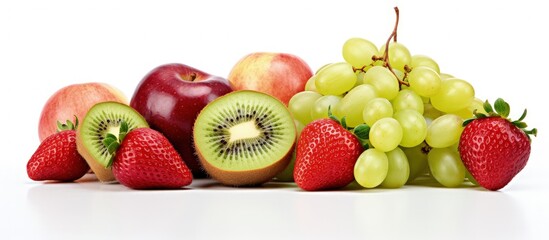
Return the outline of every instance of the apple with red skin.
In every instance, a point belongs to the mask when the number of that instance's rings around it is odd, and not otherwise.
[[[218,97],[233,91],[228,82],[225,78],[212,75],[186,65],[177,63],[173,63],[160,66],[150,71],[141,81],[137,87],[131,100],[130,106],[137,110],[146,120],[149,124],[151,128],[157,130],[165,135],[174,146],[179,153],[186,164],[191,170],[194,177],[205,177],[206,175],[195,153],[193,146],[192,128],[199,112],[210,102]]]
[[[283,53],[255,52],[244,56],[232,69],[229,75],[228,79],[231,85],[234,90],[254,90],[266,93],[277,98],[287,106],[292,96],[299,92],[304,91],[305,85],[313,73],[307,63],[299,57],[291,54]]]
[[[39,125],[39,139],[42,141],[49,136],[57,132],[57,121],[64,123],[68,120],[74,121],[75,115],[79,120],[83,119],[90,108],[97,103],[107,101],[114,101],[127,104],[127,99],[121,91],[112,86],[105,83],[95,82],[87,82],[89,83],[74,84],[66,86],[58,90],[48,99],[43,108],[40,116]]]

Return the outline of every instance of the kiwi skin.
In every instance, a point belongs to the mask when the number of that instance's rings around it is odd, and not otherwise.
[[[201,151],[200,145],[198,147],[197,141],[193,141],[195,150],[199,160],[203,167],[210,176],[219,182],[225,185],[237,187],[249,187],[258,186],[270,181],[278,174],[282,172],[287,167],[291,160],[296,145],[297,137],[297,129],[294,128],[296,138],[293,139],[292,145],[284,155],[282,158],[263,168],[250,170],[234,171],[219,168],[208,162]],[[211,104],[217,101],[221,101],[225,98],[233,94],[240,92],[257,92],[252,90],[238,90],[216,99],[209,104]],[[193,131],[193,139],[198,138],[197,131]],[[280,99],[272,98],[284,106]],[[206,106],[201,112],[207,110]],[[265,93],[258,92],[259,93],[263,94]]]
[[[114,182],[116,181],[111,168],[106,168],[104,167],[96,161],[94,159],[91,155],[89,151],[84,147],[82,141],[76,141],[77,145],[77,150],[80,154],[86,161],[97,178],[102,182]],[[77,139],[80,139],[79,134],[81,128],[79,125],[77,132]]]
[[[84,123],[86,120],[85,116],[83,120],[78,126],[76,133],[76,140],[77,150],[79,153],[86,161],[96,176],[101,182],[107,183],[111,183],[117,182],[112,172],[111,167],[105,167],[94,158],[90,151],[84,144],[84,139],[82,135],[84,131],[83,132]],[[131,108],[127,105],[119,102],[108,101],[106,102],[101,102],[94,105],[90,110],[97,105],[114,103],[115,104],[127,106],[129,108]],[[146,123],[145,119],[141,117],[140,122],[147,124]],[[148,127],[148,125],[145,125],[141,127]],[[136,112],[138,117],[140,115]]]
[[[283,158],[269,166],[261,169],[250,170],[246,171],[229,171],[217,168],[204,159],[202,154],[199,149],[195,146],[200,161],[206,171],[215,179],[221,183],[225,185],[234,186],[258,186],[271,180],[278,174],[284,170],[289,163],[292,157],[293,150],[295,146],[295,140],[292,148],[286,154]]]

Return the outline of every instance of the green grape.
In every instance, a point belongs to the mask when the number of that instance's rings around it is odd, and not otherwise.
[[[411,148],[401,148],[406,155],[408,160],[410,171],[409,177],[407,183],[410,183],[422,174],[426,173],[427,167],[427,159],[428,147],[424,142],[418,145]]]
[[[373,63],[372,57],[378,55],[379,53],[376,46],[371,42],[365,39],[359,38],[350,38],[343,44],[342,55],[346,62],[357,68],[362,68],[363,66],[367,66]]]
[[[474,98],[470,105],[467,107],[463,109],[453,113],[459,116],[463,119],[467,119],[475,117],[474,116],[474,112],[475,110],[479,113],[487,114],[483,107],[483,101],[477,98]]]
[[[443,112],[449,113],[458,111],[470,105],[474,98],[474,89],[469,83],[465,81],[460,79],[453,78],[451,79],[447,79],[443,81],[440,89],[435,95],[431,96],[431,104],[437,109]]]
[[[413,55],[412,58],[410,66],[413,70],[414,69],[418,67],[427,67],[433,70],[437,73],[440,74],[440,69],[438,63],[431,58],[427,56],[423,55]]]
[[[386,153],[388,160],[388,171],[385,180],[381,184],[382,187],[389,188],[398,188],[403,186],[407,182],[410,173],[410,169],[407,157],[405,153],[398,147],[393,150]]]
[[[483,106],[484,106],[484,101],[478,98],[474,98],[472,103],[469,107],[470,111],[473,112],[476,110],[476,112],[486,114],[488,114],[485,110]]]
[[[395,74],[398,79],[404,79],[405,77],[405,76],[404,72],[401,71],[397,69],[393,69],[394,74]],[[403,87],[406,87],[406,85],[403,85]]]
[[[479,183],[478,183],[467,169],[465,169],[465,176],[469,182],[475,186],[479,186]]]
[[[432,148],[428,155],[428,163],[430,171],[432,175],[438,182],[444,186],[449,187],[456,187],[460,185],[464,182],[465,176],[465,168],[457,152],[449,148]]]
[[[396,97],[399,91],[399,83],[397,79],[393,73],[385,67],[379,66],[375,66],[366,71],[362,80],[364,84],[371,84],[376,90],[379,96],[391,100]]]
[[[447,73],[440,73],[439,75],[442,81],[443,80],[450,79],[452,78],[456,78],[452,75]]]
[[[354,88],[345,95],[341,100],[334,109],[334,114],[337,116],[345,117],[348,126],[353,127],[358,125],[364,122],[362,115],[363,110],[369,101],[377,96],[375,89],[371,85],[367,84],[363,84]]]
[[[318,75],[315,75],[311,76],[311,78],[306,82],[305,87],[305,91],[310,91],[317,92],[316,86],[315,83],[317,76]]]
[[[382,118],[389,117],[393,116],[393,108],[391,104],[387,99],[383,98],[375,98],[367,102],[362,113],[363,120],[368,126],[372,126],[376,121]]]
[[[388,117],[380,119],[373,124],[370,129],[369,136],[369,140],[371,145],[375,148],[381,151],[386,152],[390,151],[394,149],[399,145],[401,141],[403,136],[403,132],[402,128],[397,120],[393,118]]]
[[[403,67],[407,65],[409,66],[411,65],[412,57],[408,49],[402,44],[398,42],[391,42],[389,45],[389,63],[393,69],[399,70],[400,71],[405,72],[405,67]],[[385,45],[383,45],[380,49],[380,53],[384,54],[385,50]]]
[[[361,70],[357,70],[355,73],[357,77],[357,80],[354,87],[353,88],[358,86],[362,84],[363,84],[363,80],[362,82],[363,76],[365,72]]]
[[[331,109],[334,109],[341,100],[343,98],[339,96],[330,95],[326,95],[317,99],[314,104],[312,108],[310,109],[311,119],[314,120],[325,118],[328,118],[328,109],[331,105]]]
[[[372,67],[375,66],[380,66],[385,67],[385,62],[382,60],[376,60],[372,65]],[[371,67],[367,67],[365,70],[365,71],[370,68],[371,68]],[[379,53],[382,54],[384,53]]]
[[[338,62],[325,67],[317,73],[317,76],[315,80],[315,85],[318,92],[324,95],[341,95],[350,90],[355,84],[357,77],[351,65],[345,62]]]
[[[396,112],[393,117],[398,121],[402,129],[402,139],[399,146],[408,147],[413,147],[420,144],[424,141],[427,134],[427,124],[425,118],[421,114],[416,111],[409,109],[407,109]]]
[[[432,106],[432,104],[428,103],[424,103],[424,112],[423,114],[429,124],[428,124],[429,126],[431,121],[443,115],[445,113],[443,113]]]
[[[374,148],[371,148],[364,151],[358,158],[355,164],[354,169],[354,176],[356,181],[362,186],[366,188],[372,188],[376,187],[382,183],[385,179],[387,175],[389,166],[387,154]]]
[[[410,89],[414,90],[417,94],[421,96],[428,97],[435,95],[440,90],[442,83],[439,74],[433,70],[427,67],[415,67],[408,74],[407,78],[410,85]]]
[[[413,91],[409,89],[404,89],[399,92],[398,93],[396,97],[391,101],[393,106],[393,109],[395,113],[401,110],[409,109],[414,110],[422,114],[424,113],[424,104],[422,99],[418,94]]]
[[[458,150],[459,148],[459,140],[458,142],[449,147],[451,149],[457,152],[460,150]]]
[[[311,114],[311,109],[314,105],[317,99],[323,96],[317,92],[309,91],[304,91],[296,94],[291,98],[288,104],[288,110],[292,113],[293,117],[305,125],[312,121]]]
[[[318,69],[317,70],[315,73],[315,75],[319,73],[321,70],[330,65],[332,64],[329,63],[327,64],[325,64]]]
[[[454,114],[446,114],[437,118],[431,122],[427,129],[427,134],[425,140],[430,147],[437,148],[444,148],[449,147],[458,142],[462,132],[464,128],[462,125],[463,119],[458,116]]]
[[[305,124],[300,123],[302,122],[296,121],[294,119],[294,124],[296,125],[297,137],[298,139],[302,131],[305,126]]]

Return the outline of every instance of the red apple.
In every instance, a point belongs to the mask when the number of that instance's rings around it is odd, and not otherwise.
[[[42,110],[39,122],[39,139],[42,141],[57,131],[57,120],[63,123],[67,120],[74,121],[74,116],[77,116],[79,120],[83,119],[90,108],[97,103],[107,101],[114,101],[123,103],[127,103],[127,99],[121,91],[105,83],[91,82],[89,83],[75,84],[64,87],[55,92],[47,101]]]
[[[277,98],[287,105],[292,96],[299,92],[303,91],[307,81],[313,74],[307,63],[297,56],[291,54],[281,53],[273,53],[259,52],[247,55],[240,60],[232,69],[229,75],[228,79],[231,85],[234,90],[254,90],[266,93]]]
[[[179,153],[186,164],[192,171],[194,177],[203,177],[207,175],[202,168],[193,148],[192,129],[196,118],[200,111],[210,102],[216,98],[232,91],[231,87],[226,79],[206,73],[186,65],[174,63],[160,66],[154,69],[145,76],[137,87],[129,105],[142,114],[152,128],[162,132],[170,141]]]

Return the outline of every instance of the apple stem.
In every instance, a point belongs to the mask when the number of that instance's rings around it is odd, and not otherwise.
[[[191,76],[191,81],[193,81],[197,78],[197,74],[195,73],[191,73],[190,78]]]

